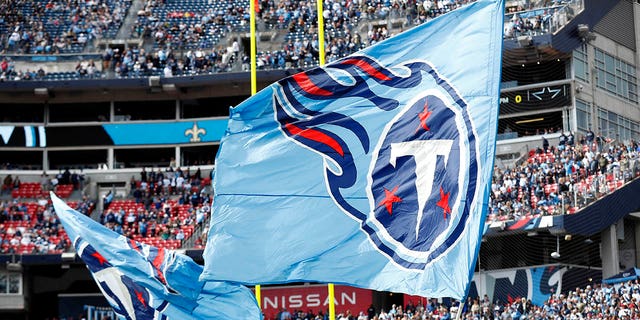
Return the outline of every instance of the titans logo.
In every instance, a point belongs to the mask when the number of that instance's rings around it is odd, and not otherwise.
[[[392,67],[384,66],[366,55],[343,59],[323,68],[316,68],[279,81],[274,90],[274,112],[281,131],[288,139],[320,155],[324,160],[324,173],[326,185],[332,199],[341,210],[360,223],[360,227],[377,249],[400,267],[407,269],[422,270],[457,243],[468,224],[477,190],[476,185],[481,170],[475,131],[464,100],[457,92],[427,61],[408,61]]]
[[[168,318],[161,313],[168,307],[168,302],[155,297],[149,290],[142,286],[134,279],[124,274],[115,267],[93,247],[79,237],[74,242],[75,247],[78,254],[86,264],[99,286],[105,297],[113,308],[115,313],[122,319],[141,320],[165,320]]]

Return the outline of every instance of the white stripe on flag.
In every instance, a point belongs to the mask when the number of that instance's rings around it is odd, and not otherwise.
[[[46,147],[46,134],[44,126],[38,126],[39,136],[39,146],[42,147]]]
[[[33,127],[31,126],[26,126],[24,127],[25,139],[25,146],[27,147],[31,147],[35,146],[34,141],[34,136]]]

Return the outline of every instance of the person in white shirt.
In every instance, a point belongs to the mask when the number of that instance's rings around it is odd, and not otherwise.
[[[173,76],[172,71],[169,65],[166,65],[163,70],[164,77],[171,77]]]

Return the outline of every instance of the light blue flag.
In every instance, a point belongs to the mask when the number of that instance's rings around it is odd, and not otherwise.
[[[253,284],[311,281],[341,283],[360,287],[425,296],[462,298],[472,275],[483,228],[493,164],[498,113],[503,19],[503,0],[481,0],[388,39],[363,51],[320,68],[311,69],[275,83],[231,110],[230,121],[216,160],[215,197],[208,243],[205,252],[204,280],[221,279]]]
[[[104,295],[120,319],[135,319],[139,320],[154,319],[244,319],[257,320],[263,318],[251,290],[241,285],[215,281],[206,282],[198,280],[203,268],[186,255],[136,242],[110,230],[88,217],[70,208],[51,192],[51,197],[56,212],[75,248],[77,253],[86,264]]]

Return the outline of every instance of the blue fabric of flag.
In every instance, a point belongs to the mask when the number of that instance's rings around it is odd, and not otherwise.
[[[74,246],[79,257],[84,261],[102,292],[120,319],[247,319],[255,320],[262,319],[261,312],[251,291],[242,285],[216,281],[199,281],[203,268],[186,255],[170,250],[139,243],[110,230],[88,217],[70,208],[51,192],[51,198],[56,212]]]
[[[309,281],[341,283],[360,287],[432,297],[462,298],[471,279],[484,226],[494,155],[498,112],[504,1],[480,0],[326,66],[308,70],[278,81],[231,110],[229,124],[216,159],[215,194],[202,280],[220,279],[250,284],[264,284]]]

